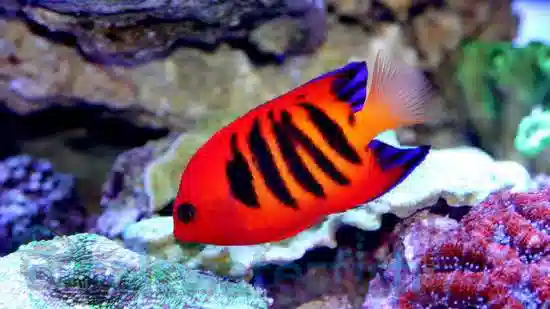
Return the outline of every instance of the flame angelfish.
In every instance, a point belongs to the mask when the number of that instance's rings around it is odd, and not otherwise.
[[[424,122],[428,117],[426,111],[432,90],[421,72],[409,66],[390,60],[378,53],[375,62],[371,85],[367,96],[368,71],[366,62],[351,62],[340,68],[322,75],[251,110],[217,132],[194,154],[183,172],[173,211],[175,237],[180,241],[220,245],[246,245],[278,241],[292,236],[316,224],[329,214],[342,212],[379,197],[397,185],[424,160],[430,149],[427,145],[405,149],[397,148],[374,139],[380,133],[386,130]]]

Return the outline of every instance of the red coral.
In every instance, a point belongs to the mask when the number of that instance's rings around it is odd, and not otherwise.
[[[418,229],[426,230],[426,222],[412,224],[416,227],[409,230],[408,239],[416,237],[408,250],[420,255],[417,267],[412,266],[409,278],[397,283],[398,287],[390,287],[393,295],[389,295],[387,307],[404,309],[413,308],[543,308],[545,303],[550,303],[550,187],[535,193],[514,193],[507,191],[493,194],[483,202],[472,209],[462,220],[456,228],[427,233]],[[368,297],[365,307],[371,308]],[[426,244],[435,240],[435,245]],[[384,274],[385,278],[392,275]]]
[[[456,305],[460,307],[489,305],[493,308],[521,308],[539,305],[550,300],[548,283],[550,274],[549,266],[550,240],[548,229],[550,218],[550,190],[544,190],[535,194],[503,192],[494,194],[464,217],[458,230],[453,232],[454,239],[448,239],[427,251],[421,262],[421,271],[419,289],[410,289],[399,298],[400,308],[409,308],[422,307],[444,303],[448,306]]]

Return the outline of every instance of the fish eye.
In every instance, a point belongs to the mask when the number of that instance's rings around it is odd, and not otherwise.
[[[177,208],[177,212],[178,220],[184,223],[189,223],[193,221],[196,213],[196,207],[190,203],[181,203]]]

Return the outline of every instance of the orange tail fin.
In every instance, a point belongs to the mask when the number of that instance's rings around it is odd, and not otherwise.
[[[370,127],[375,126],[380,132],[386,130],[414,124],[423,123],[429,118],[428,113],[428,103],[432,100],[433,92],[430,82],[424,77],[423,72],[398,61],[390,60],[379,51],[377,54],[374,67],[373,78],[364,109],[356,115],[359,118],[363,117],[368,123]]]

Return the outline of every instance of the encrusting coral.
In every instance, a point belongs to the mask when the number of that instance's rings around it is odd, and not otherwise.
[[[475,206],[459,223],[447,218],[427,218],[414,222],[399,236],[400,240],[394,259],[387,265],[386,270],[371,282],[370,292],[364,305],[365,309],[396,308],[402,309],[415,308],[424,308],[439,305],[448,307],[489,308],[542,308],[550,302],[550,186],[540,190],[527,193],[515,193],[505,190],[493,194],[480,204]]]
[[[111,240],[94,234],[77,234],[67,237],[58,237],[48,241],[37,241],[20,247],[18,251],[0,259],[0,308],[39,308],[43,309],[88,308],[142,308],[146,309],[159,308],[198,308],[267,309],[271,300],[266,297],[265,292],[244,282],[235,282],[224,280],[208,273],[190,269],[182,265],[141,255],[125,249]]]

